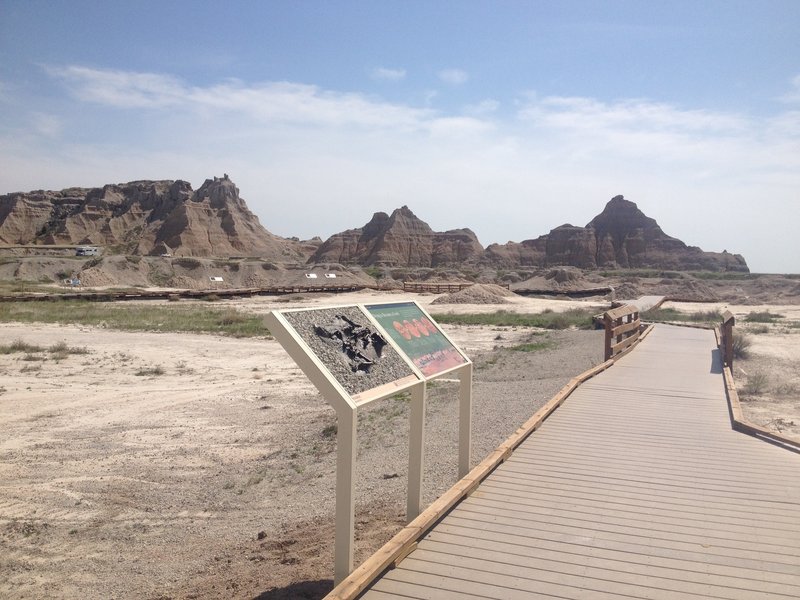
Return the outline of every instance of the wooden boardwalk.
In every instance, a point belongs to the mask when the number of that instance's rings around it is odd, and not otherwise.
[[[567,401],[467,498],[459,504],[419,541],[418,547],[395,568],[388,571],[361,595],[368,600],[395,598],[445,599],[618,598],[676,599],[713,598],[751,600],[800,598],[800,454],[732,430],[713,331],[657,325],[651,335],[613,367],[580,386]]]

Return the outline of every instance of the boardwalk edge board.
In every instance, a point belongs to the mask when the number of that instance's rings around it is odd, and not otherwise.
[[[641,334],[636,342],[622,353],[574,377],[554,396],[505,441],[501,444],[482,461],[374,554],[358,567],[322,600],[353,600],[387,569],[395,567],[414,550],[418,541],[459,503],[473,492],[495,469],[509,458],[515,449],[541,425],[572,393],[579,385],[609,368],[641,342],[652,330],[654,326],[650,324]]]

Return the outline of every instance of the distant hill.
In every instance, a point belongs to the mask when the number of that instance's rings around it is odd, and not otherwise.
[[[257,256],[279,261],[304,261],[316,248],[316,244],[306,244],[274,235],[265,229],[240,196],[238,188],[226,177],[209,179],[195,192],[187,181],[136,181],[123,184],[111,184],[98,188],[71,188],[60,191],[40,191],[0,195],[0,243],[9,245],[28,244],[87,244],[103,246],[106,254],[138,254],[145,255],[170,254],[176,256]]]

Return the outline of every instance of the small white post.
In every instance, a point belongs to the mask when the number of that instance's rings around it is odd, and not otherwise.
[[[354,490],[354,477],[357,452],[357,410],[341,411],[337,416],[338,429],[337,434],[337,470],[336,495],[335,552],[334,585],[337,585],[349,575],[353,568],[354,513],[355,509]]]
[[[471,468],[471,431],[472,417],[471,413],[472,395],[472,364],[469,363],[459,370],[459,465],[459,479],[465,477],[469,472]]]
[[[424,466],[424,434],[426,403],[426,382],[422,381],[411,389],[411,394],[409,424],[410,429],[409,440],[409,456],[407,502],[407,519],[409,523],[420,514],[422,503],[422,493]]]

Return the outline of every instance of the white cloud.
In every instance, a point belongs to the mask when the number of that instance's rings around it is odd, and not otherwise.
[[[379,67],[372,70],[372,77],[377,80],[393,81],[400,81],[406,77],[406,69],[394,69],[382,67]]]
[[[451,85],[460,85],[465,83],[470,78],[466,71],[459,69],[446,69],[439,71],[438,75],[440,80]]]

